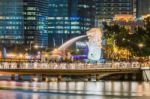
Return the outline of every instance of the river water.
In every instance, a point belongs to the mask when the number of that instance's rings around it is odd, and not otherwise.
[[[90,82],[47,82],[49,83],[43,82],[25,82],[5,81],[0,81],[0,99],[150,99],[150,83],[148,82],[128,82],[112,81],[108,81]]]

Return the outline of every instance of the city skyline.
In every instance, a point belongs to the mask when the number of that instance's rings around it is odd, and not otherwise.
[[[150,99],[150,0],[0,0],[0,99],[126,99]]]
[[[12,45],[31,45],[36,44],[40,46],[41,47],[50,47],[52,48],[60,46],[61,44],[70,39],[77,36],[84,35],[87,30],[94,27],[100,26],[102,21],[105,20],[113,20],[114,15],[130,15],[137,16],[137,18],[149,13],[150,12],[149,7],[148,5],[144,7],[142,6],[144,5],[149,3],[149,2],[145,0],[146,1],[141,2],[141,0],[111,0],[109,3],[108,0],[69,0],[43,0],[45,1],[37,0],[14,0],[13,2],[10,0],[1,0],[0,3],[0,43],[3,45],[7,46]]]

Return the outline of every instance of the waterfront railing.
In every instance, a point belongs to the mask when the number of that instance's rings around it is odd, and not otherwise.
[[[120,62],[108,63],[100,63],[96,64],[84,63],[46,63],[30,62],[24,62],[18,63],[14,62],[8,63],[10,62],[1,62],[0,65],[0,69],[58,69],[69,70],[74,69],[78,70],[85,69],[122,69],[137,68],[141,68],[142,65],[142,67],[145,66],[149,66],[149,65],[138,63],[127,63],[123,62],[125,63],[122,62],[118,63]]]

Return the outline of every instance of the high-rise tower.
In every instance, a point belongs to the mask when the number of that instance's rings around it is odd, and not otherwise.
[[[48,46],[48,37],[47,28],[47,24],[46,20],[48,15],[48,0],[24,0],[24,15],[25,19],[24,17],[25,27],[25,43],[28,44],[37,44],[39,46],[43,47]]]
[[[137,17],[141,17],[142,16],[150,13],[150,0],[137,0]]]
[[[133,15],[134,13],[134,1],[136,0],[96,0],[96,14],[98,19],[105,19],[103,20],[109,19],[113,19],[114,15],[121,14],[129,15]]]
[[[23,1],[21,0],[0,0],[0,44],[10,45],[17,44],[23,44],[24,42],[24,22],[23,18],[24,20],[23,13]]]
[[[67,40],[72,38],[73,37],[81,35],[84,35],[86,31],[92,27],[94,27],[95,15],[95,0],[49,0],[49,7],[48,24],[49,42],[49,46],[53,47],[57,47],[59,46]]]

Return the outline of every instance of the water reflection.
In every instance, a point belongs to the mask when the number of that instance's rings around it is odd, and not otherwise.
[[[121,99],[119,98],[128,99],[149,99],[150,97],[150,83],[148,82],[139,83],[137,82],[114,82],[110,81],[92,82],[51,82],[47,83],[43,82],[23,82],[5,81],[0,81],[0,99]]]

